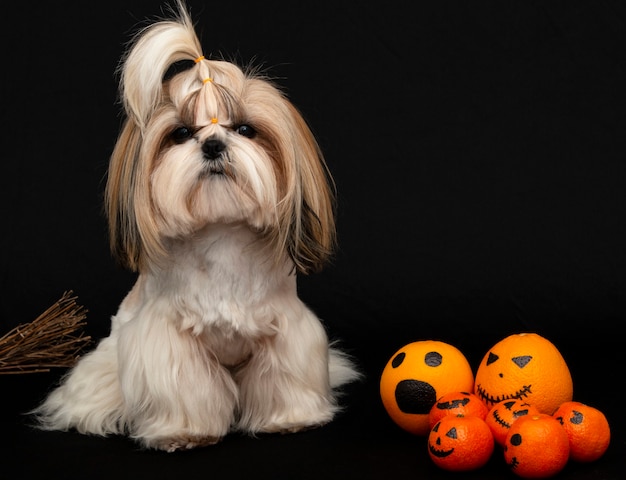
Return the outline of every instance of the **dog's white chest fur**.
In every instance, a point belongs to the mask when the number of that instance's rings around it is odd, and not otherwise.
[[[303,307],[296,295],[296,277],[288,261],[278,267],[260,253],[258,238],[245,224],[232,225],[211,225],[189,238],[173,240],[169,243],[171,254],[163,265],[141,274],[114,318],[113,328],[119,328],[127,322],[139,318],[162,319],[175,325],[182,331],[196,337],[212,350],[222,364],[232,366],[245,361],[252,351],[254,343],[262,337],[273,336],[278,332],[278,317],[287,307],[295,316]]]

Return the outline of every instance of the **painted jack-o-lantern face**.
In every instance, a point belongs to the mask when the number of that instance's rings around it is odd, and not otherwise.
[[[459,416],[446,416],[436,423],[430,432],[428,438],[428,452],[430,457],[436,465],[444,469],[455,471],[471,470],[481,467],[489,460],[494,449],[494,440],[489,428],[483,420],[475,416],[457,415]]]
[[[431,409],[429,415],[429,421],[431,429],[443,416],[456,415],[462,415],[467,416],[472,415],[477,416],[482,419],[486,417],[488,410],[486,406],[478,396],[469,392],[450,392],[439,397]]]
[[[537,407],[541,413],[552,414],[561,403],[572,399],[573,391],[572,379],[566,363],[559,351],[550,341],[534,333],[513,334],[500,341],[489,350],[481,362],[477,371],[475,381],[475,392],[490,408],[497,403],[506,400],[522,400]]]
[[[548,478],[563,469],[569,458],[569,442],[568,435],[557,420],[550,415],[541,413],[534,415],[525,415],[516,420],[511,426],[505,440],[503,448],[505,461],[514,473],[524,478]]]
[[[464,355],[455,346],[439,341],[425,340],[407,344],[395,353],[384,368],[380,381],[380,393],[383,405],[394,422],[407,431],[417,435],[427,435],[430,430],[429,413],[432,406],[443,394],[455,391],[472,391],[474,380],[472,369]]]
[[[428,446],[430,455],[438,459],[443,459],[454,453],[457,446],[457,441],[459,438],[456,423],[444,422],[444,426],[441,425],[441,421],[438,421],[431,431],[428,441]]]
[[[570,440],[570,459],[579,462],[588,462],[595,461],[603,455],[609,446],[611,435],[610,427],[607,419],[603,412],[596,408],[577,401],[570,401],[560,405],[552,416],[563,426]]]
[[[504,445],[505,440],[511,426],[518,418],[530,414],[540,414],[539,410],[535,407],[521,400],[506,400],[496,404],[490,409],[485,418],[485,421],[492,431],[494,438],[499,445]]]

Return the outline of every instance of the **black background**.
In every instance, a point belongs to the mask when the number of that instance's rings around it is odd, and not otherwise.
[[[367,379],[349,388],[343,401],[347,409],[335,422],[319,430],[289,436],[227,437],[219,446],[182,454],[142,453],[130,440],[33,431],[22,413],[36,404],[62,372],[0,377],[0,392],[6,405],[0,478],[136,478],[243,478],[252,474],[267,478],[393,478],[449,478],[427,458],[424,441],[399,430],[384,413],[378,394],[378,378],[389,357],[401,346],[420,339],[438,339],[460,348],[475,369],[490,346],[511,333],[534,331],[551,340],[563,354],[574,376],[574,398],[603,409],[612,425],[613,439],[607,455],[592,465],[568,465],[559,478],[615,479],[623,475],[624,423],[616,397],[624,382],[623,337],[618,331],[626,314],[626,7],[620,0],[574,1],[283,2],[271,1],[189,2],[206,53],[265,66],[307,118],[322,147],[339,189],[339,249],[333,263],[322,273],[299,279],[301,297],[324,321],[331,338],[338,338],[356,358]],[[3,230],[0,240],[0,334],[37,316],[69,289],[88,310],[87,332],[96,340],[108,334],[109,319],[134,281],[134,275],[117,268],[110,256],[101,202],[108,160],[122,120],[114,71],[127,39],[146,18],[161,14],[161,2],[144,0],[97,2],[15,2],[2,4],[2,141],[0,197]],[[486,468],[454,478],[513,478],[497,454]]]

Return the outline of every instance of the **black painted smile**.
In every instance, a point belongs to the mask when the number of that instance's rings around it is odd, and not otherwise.
[[[432,454],[436,457],[442,458],[445,457],[449,456],[454,450],[454,448],[453,448],[449,450],[440,450],[436,449],[431,445],[429,445],[429,449]]]
[[[526,385],[521,389],[514,393],[509,395],[499,396],[495,397],[490,395],[483,389],[481,385],[477,385],[476,390],[479,396],[483,401],[487,402],[491,405],[498,403],[505,400],[522,400],[532,393],[531,389],[532,385]]]

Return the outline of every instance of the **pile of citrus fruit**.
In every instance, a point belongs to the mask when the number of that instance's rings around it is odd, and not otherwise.
[[[398,426],[415,435],[426,436],[429,456],[438,467],[451,471],[475,470],[485,465],[497,448],[512,472],[523,478],[548,478],[560,472],[570,460],[576,462],[591,462],[600,458],[607,450],[610,442],[610,428],[606,417],[599,409],[573,400],[573,383],[567,364],[558,349],[547,339],[535,333],[521,333],[508,336],[493,346],[484,356],[474,376],[468,362],[459,350],[445,342],[426,340],[407,344],[393,355],[383,370],[380,381],[380,395],[387,413]]]

